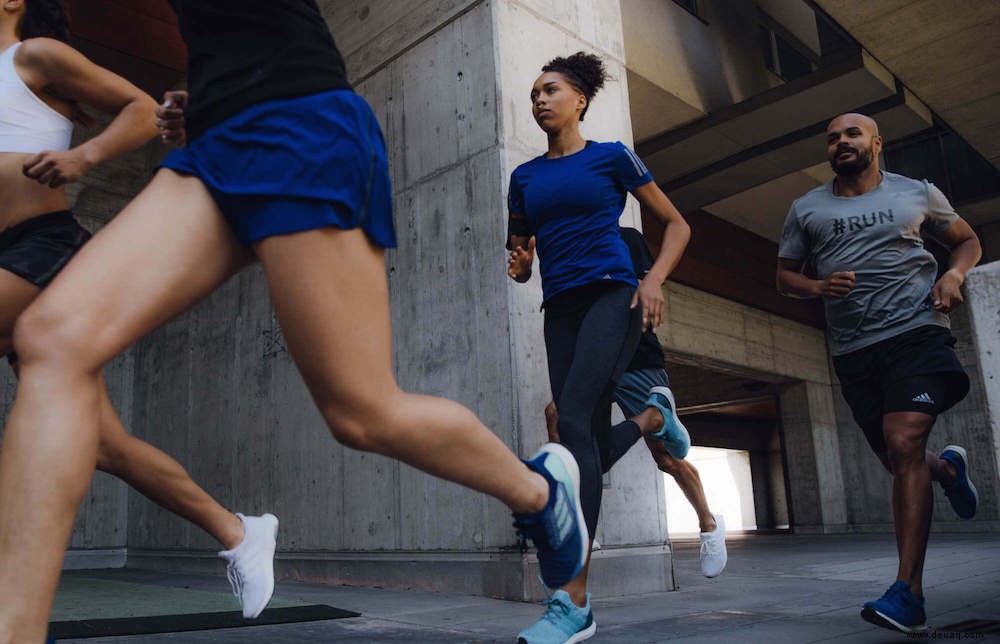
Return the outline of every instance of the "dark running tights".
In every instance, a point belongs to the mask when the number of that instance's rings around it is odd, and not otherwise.
[[[592,537],[597,524],[602,492],[602,473],[601,458],[596,437],[610,430],[611,404],[616,383],[631,359],[640,337],[641,307],[629,308],[635,288],[621,283],[602,284],[580,287],[561,294],[546,304],[544,330],[551,390],[559,412],[558,427],[560,441],[576,458],[581,474],[581,501],[587,526]]]

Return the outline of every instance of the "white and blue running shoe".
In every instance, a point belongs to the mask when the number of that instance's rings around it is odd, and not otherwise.
[[[664,420],[663,427],[657,432],[646,437],[663,442],[670,455],[678,459],[685,458],[690,448],[690,437],[686,428],[681,422],[676,413],[676,406],[673,394],[669,387],[663,386],[656,386],[651,388],[646,404],[647,407],[654,407],[660,411]]]
[[[589,537],[580,501],[580,478],[578,465],[571,453],[560,444],[550,443],[542,447],[536,455],[524,462],[531,469],[542,475],[549,484],[549,499],[544,509],[536,513],[514,515],[514,525],[522,539],[522,548],[526,548],[525,539],[530,538],[536,548],[543,583],[551,588],[561,587],[577,576],[585,563],[589,548]]]
[[[541,618],[534,624],[518,634],[518,644],[572,644],[586,640],[595,635],[596,627],[590,606],[590,596],[588,592],[586,605],[582,608],[575,605],[571,600],[569,594],[562,590],[558,590],[542,603],[548,608]]]

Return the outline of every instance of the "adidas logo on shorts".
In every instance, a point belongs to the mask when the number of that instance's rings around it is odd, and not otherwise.
[[[912,398],[912,402],[917,402],[929,404],[934,404],[934,400],[930,397],[928,393],[924,392]]]

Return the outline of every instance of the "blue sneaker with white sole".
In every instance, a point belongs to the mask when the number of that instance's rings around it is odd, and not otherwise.
[[[525,539],[530,538],[536,548],[543,583],[551,588],[557,588],[566,584],[578,575],[584,565],[589,549],[589,536],[580,501],[580,477],[577,462],[570,452],[562,445],[550,443],[542,447],[536,455],[524,462],[531,469],[542,475],[549,484],[549,498],[544,509],[536,513],[516,514],[514,525],[522,539],[522,548],[526,548]]]
[[[518,644],[572,644],[586,640],[593,636],[596,631],[596,627],[590,607],[590,596],[588,592],[586,605],[582,608],[575,605],[571,600],[569,594],[562,590],[558,590],[542,603],[548,608],[541,618],[534,624],[518,634]]]
[[[927,629],[923,598],[918,598],[913,595],[908,584],[903,581],[896,581],[885,593],[881,598],[873,602],[866,602],[861,613],[861,617],[872,624],[906,633],[923,631]]]
[[[654,407],[660,411],[664,420],[663,427],[657,432],[646,437],[663,442],[667,450],[675,458],[684,459],[690,448],[690,437],[686,428],[681,422],[676,413],[676,406],[673,394],[669,387],[663,386],[655,386],[650,389],[649,397],[646,402],[646,407]]]
[[[964,448],[954,445],[949,445],[944,449],[939,458],[952,464],[956,471],[957,479],[952,485],[944,488],[944,492],[956,514],[962,519],[972,519],[976,513],[978,504],[978,493],[968,474],[967,467],[967,454]]]

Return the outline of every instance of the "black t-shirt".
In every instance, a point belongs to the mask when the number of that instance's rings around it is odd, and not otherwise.
[[[662,348],[656,335],[652,330],[646,329],[642,334],[638,347],[634,356],[627,369],[629,371],[647,368],[666,368]],[[641,233],[633,228],[619,227],[619,232],[628,247],[636,277],[641,280],[652,267],[653,259],[645,240]]]
[[[250,106],[267,100],[307,95],[329,90],[350,88],[343,59],[314,0],[169,0],[178,18],[180,31],[189,51],[188,72],[189,105],[186,111],[188,140],[193,140],[207,128],[224,120]]]

